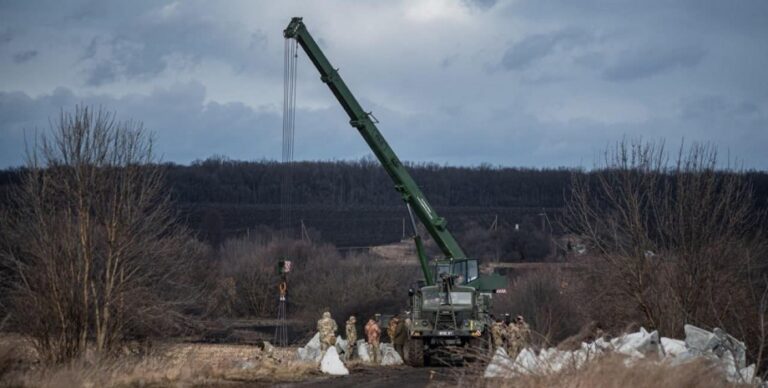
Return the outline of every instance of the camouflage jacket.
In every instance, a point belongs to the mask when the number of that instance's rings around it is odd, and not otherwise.
[[[513,342],[519,342],[522,338],[520,329],[517,324],[513,323],[512,323],[507,326],[507,331],[506,333],[508,341]]]
[[[387,328],[387,334],[390,339],[390,342],[394,340],[396,328],[399,320],[398,318],[391,318],[389,322]]]
[[[503,323],[499,322],[494,322],[491,326],[491,332],[493,344],[497,347],[502,345],[506,336],[507,338],[506,329]]]
[[[379,344],[381,331],[377,323],[369,320],[365,327],[365,332],[368,342],[372,344],[374,343]]]
[[[349,320],[346,323],[346,333],[347,341],[351,343],[356,341],[357,339],[357,334],[355,324]]]
[[[331,338],[335,337],[335,334],[338,328],[336,322],[331,318],[323,318],[317,321],[317,329],[320,334],[321,341]]]

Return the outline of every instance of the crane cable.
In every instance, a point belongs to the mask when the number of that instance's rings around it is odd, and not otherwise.
[[[290,232],[292,221],[291,206],[292,208],[292,173],[294,149],[295,129],[296,90],[298,46],[298,42],[292,39],[286,38],[284,46],[284,90],[283,113],[282,165],[281,206],[281,225],[284,234]]]
[[[293,238],[291,213],[292,207],[292,182],[295,129],[296,92],[298,41],[286,38],[284,46],[284,86],[283,119],[282,160],[281,213],[281,224],[283,236]],[[287,314],[287,292],[288,288],[286,274],[282,272],[281,281],[278,285],[279,297],[277,312],[277,318],[278,322],[275,329],[274,344],[284,347],[288,345]]]

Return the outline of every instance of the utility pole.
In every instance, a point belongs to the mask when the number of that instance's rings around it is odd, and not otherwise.
[[[306,227],[303,219],[301,219],[301,237],[302,241],[309,243],[311,243],[311,239],[310,239],[308,231]]]
[[[494,219],[491,225],[490,229],[495,245],[495,254],[494,261],[498,264],[500,257],[500,237],[498,233],[498,214],[495,214]]]

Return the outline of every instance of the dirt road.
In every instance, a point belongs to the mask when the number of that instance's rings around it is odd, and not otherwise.
[[[376,388],[392,387],[403,388],[419,388],[426,387],[432,384],[449,383],[448,368],[414,368],[405,366],[391,367],[373,367],[361,366],[350,371],[350,376],[328,377],[323,376],[301,382],[275,385],[281,387],[295,387],[308,388],[331,387],[358,387],[362,386]]]

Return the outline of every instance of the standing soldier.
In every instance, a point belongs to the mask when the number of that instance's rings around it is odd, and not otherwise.
[[[506,329],[504,324],[501,319],[496,319],[491,326],[491,333],[493,349],[494,352],[499,348],[504,346],[504,339],[506,336]]]
[[[530,328],[528,324],[524,320],[523,316],[519,315],[516,318],[516,324],[518,327],[520,346],[520,351],[524,348],[529,346],[530,336]]]
[[[396,313],[389,321],[387,328],[387,334],[391,343],[394,345],[395,331],[399,321],[399,317]]]
[[[335,345],[335,340],[336,332],[338,328],[336,322],[332,319],[329,311],[325,311],[321,319],[317,323],[317,329],[319,333],[319,337],[321,346],[321,351],[323,354],[331,346]]]
[[[398,319],[397,324],[394,331],[393,344],[396,351],[400,356],[404,360],[404,346],[407,339],[408,334],[408,330],[405,323],[403,319]]]
[[[521,350],[521,335],[520,330],[516,322],[512,322],[507,325],[506,338],[507,336],[507,353],[510,358],[514,359]]]
[[[367,323],[365,327],[365,332],[369,346],[369,353],[374,363],[377,364],[379,363],[379,351],[380,337],[381,331],[376,321],[372,317]]]
[[[346,322],[346,327],[347,347],[346,351],[345,358],[348,362],[352,357],[354,351],[357,339],[356,325],[356,319],[353,314]]]

